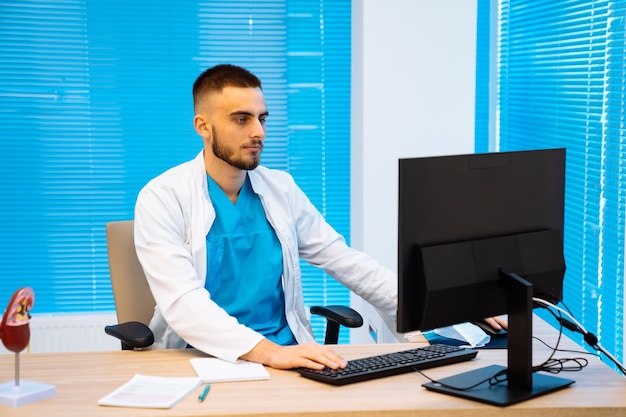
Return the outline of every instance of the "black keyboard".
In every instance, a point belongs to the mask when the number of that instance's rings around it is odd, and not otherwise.
[[[327,368],[323,370],[315,370],[304,368],[297,369],[301,376],[334,385],[342,385],[405,373],[418,369],[425,369],[470,360],[477,356],[478,350],[442,344],[431,345],[408,350],[378,355],[349,361],[346,368],[334,370]]]

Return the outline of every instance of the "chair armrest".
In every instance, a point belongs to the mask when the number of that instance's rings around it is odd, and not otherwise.
[[[355,310],[349,307],[338,305],[331,305],[329,306],[312,306],[310,310],[312,314],[320,315],[327,319],[327,325],[325,339],[325,344],[336,344],[338,340],[339,328],[340,325],[351,328],[357,328],[362,326],[363,322],[362,316]]]
[[[117,338],[121,341],[123,350],[128,350],[145,348],[151,346],[154,342],[154,337],[152,332],[148,326],[140,322],[133,321],[118,324],[105,326],[105,333]]]
[[[352,308],[341,305],[331,305],[329,306],[313,306],[310,310],[312,314],[320,315],[341,325],[352,328],[357,328],[363,325],[363,321],[362,316]]]

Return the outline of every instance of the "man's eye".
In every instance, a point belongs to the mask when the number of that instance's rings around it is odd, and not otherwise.
[[[242,124],[246,122],[247,120],[247,118],[245,117],[240,117],[235,119],[236,123]]]

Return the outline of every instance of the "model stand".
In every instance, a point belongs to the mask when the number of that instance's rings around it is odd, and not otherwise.
[[[29,322],[30,318],[29,312],[34,303],[34,291],[28,287],[24,287],[14,293],[5,311],[0,327],[0,338],[7,349],[15,353],[15,380],[0,385],[0,404],[15,407],[56,395],[56,390],[54,385],[24,380],[20,380],[20,352],[29,344],[30,338]]]

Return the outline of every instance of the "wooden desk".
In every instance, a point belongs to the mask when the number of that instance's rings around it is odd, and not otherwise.
[[[4,417],[40,417],[161,416],[317,416],[430,416],[444,417],[456,415],[488,417],[525,416],[575,417],[604,416],[626,416],[626,379],[595,358],[588,355],[590,363],[583,371],[561,375],[576,381],[571,387],[519,404],[504,408],[484,404],[427,391],[420,385],[427,380],[417,372],[339,387],[329,386],[300,377],[296,372],[269,369],[271,380],[214,384],[205,402],[201,403],[196,400],[201,388],[169,410],[102,407],[97,405],[97,400],[129,380],[135,373],[166,376],[196,376],[188,360],[199,354],[193,350],[158,350],[140,352],[123,351],[80,353],[22,355],[22,378],[33,381],[54,384],[57,390],[56,396],[19,407],[0,406],[0,415]],[[491,364],[506,364],[506,350],[482,350],[474,361],[427,370],[426,374],[434,378],[440,378]],[[335,348],[349,359],[408,348],[416,344],[374,344],[370,345],[340,345]],[[0,382],[5,382],[13,377],[13,355],[0,355]],[[535,342],[535,363],[546,358],[545,349]],[[556,331],[544,333],[545,341],[552,343],[556,338]],[[560,357],[581,356],[563,352]]]

